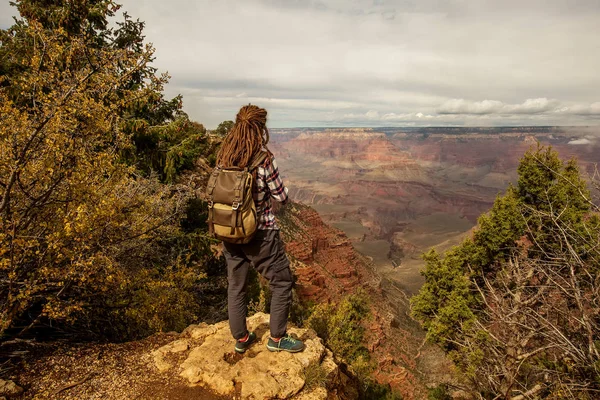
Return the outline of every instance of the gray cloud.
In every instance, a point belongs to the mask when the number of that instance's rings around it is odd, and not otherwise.
[[[557,111],[563,113],[572,114],[576,115],[585,116],[600,116],[600,102],[596,102],[588,105],[582,104],[576,104],[564,107]]]
[[[600,62],[600,45],[592,33],[600,22],[600,13],[596,2],[552,2],[532,1],[524,5],[515,1],[498,2],[432,1],[296,1],[248,0],[240,6],[226,0],[218,3],[203,1],[195,2],[198,13],[184,13],[182,1],[150,7],[147,2],[126,4],[132,14],[148,21],[149,37],[157,48],[157,62],[174,76],[170,90],[183,92],[187,105],[190,97],[202,97],[203,109],[186,106],[190,114],[211,124],[234,115],[237,107],[249,101],[259,102],[269,108],[272,123],[277,125],[362,124],[378,125],[412,123],[417,124],[587,124],[596,122],[590,105],[599,101],[600,77],[597,73]],[[569,108],[570,112],[557,112],[560,106]]]
[[[16,8],[11,6],[10,5],[8,0],[0,0],[0,29],[5,29],[11,26],[14,22],[13,15],[17,15]]]
[[[245,0],[147,1],[122,0],[126,11],[147,23],[146,35],[156,48],[156,66],[169,72],[173,78],[166,90],[168,95],[183,94],[186,112],[211,128],[225,119],[232,119],[240,105],[254,102],[269,109],[271,126],[396,125],[504,125],[526,124],[597,125],[600,120],[600,45],[596,34],[600,21],[600,3],[596,0],[502,0]]]
[[[501,115],[522,114],[538,114],[553,111],[557,111],[557,107],[561,104],[556,100],[551,100],[544,98],[538,98],[536,99],[527,99],[523,104],[504,104],[503,102],[495,100],[486,100],[475,102],[470,102],[463,99],[453,99],[446,102],[438,109],[438,114],[469,114],[480,115],[497,114]]]

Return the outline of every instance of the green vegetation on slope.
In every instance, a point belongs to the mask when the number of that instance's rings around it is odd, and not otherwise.
[[[388,385],[382,385],[373,380],[371,374],[375,370],[375,366],[370,357],[368,350],[364,345],[364,337],[365,329],[362,324],[370,317],[369,307],[366,293],[360,291],[346,297],[337,304],[324,304],[316,306],[307,320],[307,325],[312,328],[340,360],[351,366],[359,381],[359,398],[380,399],[401,399],[400,395],[392,391]]]
[[[515,396],[553,398],[594,398],[600,388],[600,223],[598,208],[590,200],[590,195],[573,159],[563,163],[553,149],[538,147],[525,154],[518,168],[518,185],[497,198],[491,210],[480,218],[473,236],[441,256],[433,250],[424,255],[426,263],[424,286],[412,302],[414,316],[422,322],[428,333],[428,338],[443,347],[471,382],[478,393],[486,398],[511,398]]]

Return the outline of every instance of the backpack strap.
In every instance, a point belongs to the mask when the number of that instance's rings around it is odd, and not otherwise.
[[[217,180],[218,175],[221,169],[217,167],[213,171],[209,179],[207,186],[206,193],[210,198],[211,201],[213,197],[212,195],[214,190],[216,186]]]
[[[237,221],[238,212],[237,210],[233,211],[232,209],[231,218],[230,226],[231,225],[230,233],[232,236],[235,232],[236,225]]]
[[[259,151],[255,156],[252,161],[250,165],[248,167],[250,172],[260,166],[268,156],[268,153],[265,151]]]
[[[209,232],[212,236],[214,233],[214,220],[213,201],[214,197],[213,193],[216,186],[217,180],[220,170],[220,168],[215,168],[209,179],[207,186],[206,193],[206,200],[208,203],[208,217],[207,221],[209,229]]]
[[[238,173],[237,180],[237,181],[234,187],[234,198],[231,200],[233,201],[232,205],[235,205],[235,203],[241,203],[243,194],[243,187],[245,182],[244,181],[246,177],[246,173]]]
[[[238,178],[234,188],[234,197],[232,203],[232,210],[230,226],[231,226],[231,235],[233,235],[235,231],[237,224],[239,213],[242,206],[243,197],[244,193],[244,186],[246,182],[247,173],[246,172],[242,173],[238,173]]]
[[[214,229],[213,212],[213,208],[211,207],[209,208],[209,212],[208,221],[207,219],[209,230],[209,234],[214,235]]]

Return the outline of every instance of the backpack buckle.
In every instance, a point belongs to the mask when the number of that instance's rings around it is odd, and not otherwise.
[[[232,205],[232,210],[238,210],[238,209],[240,205],[240,203],[238,202],[233,202]]]

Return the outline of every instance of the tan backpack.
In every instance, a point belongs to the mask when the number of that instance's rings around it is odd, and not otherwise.
[[[210,177],[206,189],[206,199],[208,203],[208,223],[210,233],[216,238],[229,243],[244,244],[250,242],[256,231],[258,224],[256,207],[254,203],[252,191],[253,185],[253,170],[263,163],[267,156],[266,152],[261,151],[253,160],[250,166],[243,168],[224,168],[216,167]]]

